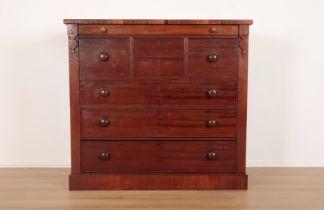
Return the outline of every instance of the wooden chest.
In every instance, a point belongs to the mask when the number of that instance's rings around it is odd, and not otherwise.
[[[251,20],[86,20],[66,19],[69,45],[72,165],[70,184],[70,190],[138,189],[247,189],[247,177],[245,169],[248,51],[248,36]]]

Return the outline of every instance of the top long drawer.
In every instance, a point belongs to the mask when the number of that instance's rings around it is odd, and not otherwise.
[[[238,25],[198,25],[194,26],[190,25],[126,25],[128,26],[122,25],[79,25],[79,34],[88,35],[102,34],[113,35],[121,35],[125,34],[140,35],[229,35],[233,36],[238,35]]]
[[[233,108],[236,106],[237,98],[237,83],[233,81],[195,82],[185,81],[170,82],[156,81],[89,81],[85,80],[80,82],[80,104],[82,108],[102,108],[112,106],[151,106],[161,105],[174,106],[207,106],[223,108]]]

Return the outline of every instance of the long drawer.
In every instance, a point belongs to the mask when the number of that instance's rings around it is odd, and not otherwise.
[[[125,137],[236,137],[236,110],[207,110],[185,109],[118,109],[90,110],[86,109],[81,111],[81,137],[86,138]]]
[[[89,80],[85,81],[81,81],[80,88],[80,99],[81,107],[93,107],[100,108],[118,105],[135,105],[139,106],[156,105],[193,106],[205,106],[222,107],[235,108],[237,101],[237,82],[233,81],[194,82],[178,82],[146,81],[92,81]]]
[[[104,173],[115,172],[232,172],[235,170],[236,148],[236,141],[187,141],[185,142],[177,141],[94,141],[81,141],[81,172],[100,172]]]
[[[106,34],[109,35],[161,35],[159,34],[166,35],[221,35],[225,35],[238,36],[238,25],[197,25],[193,27],[189,25],[149,25],[151,26],[145,25],[127,25],[129,26],[123,25],[79,25],[79,33],[82,35]]]

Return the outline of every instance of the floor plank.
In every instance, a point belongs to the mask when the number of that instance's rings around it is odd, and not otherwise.
[[[0,168],[0,210],[5,210],[20,209],[27,210],[31,209],[36,210],[67,210],[71,209],[86,210],[106,209],[121,210],[127,209],[142,210],[148,209],[187,210],[195,209],[200,210],[211,209],[242,210],[244,209],[261,210],[291,210],[324,210],[324,168],[248,168],[249,180],[249,189],[246,191],[135,191],[68,191],[68,178],[69,170],[61,168]]]

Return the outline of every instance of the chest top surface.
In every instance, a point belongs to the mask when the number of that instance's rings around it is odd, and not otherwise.
[[[195,25],[212,24],[226,24],[233,25],[231,24],[238,25],[249,25],[253,24],[253,20],[248,19],[232,20],[229,19],[225,20],[182,20],[162,19],[65,19],[63,20],[64,24],[113,24],[120,25],[118,24],[124,25],[122,24],[131,25],[142,24],[163,25],[180,25],[184,24],[186,25],[191,24]]]

